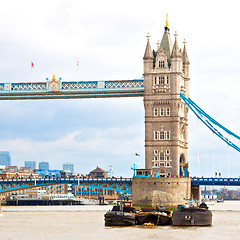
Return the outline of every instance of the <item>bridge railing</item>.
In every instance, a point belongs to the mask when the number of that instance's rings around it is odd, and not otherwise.
[[[0,83],[0,95],[21,94],[40,94],[57,92],[73,93],[80,92],[84,93],[88,93],[100,91],[106,92],[117,91],[138,91],[143,92],[144,90],[143,79],[134,79],[132,80],[125,80],[103,81],[82,81],[62,82],[61,80],[55,81],[54,87],[52,87],[52,81],[43,82],[17,83]]]
[[[236,185],[240,186],[240,178],[207,178],[201,177],[203,178],[197,177],[192,177],[191,180],[192,185],[234,185],[232,186]]]
[[[3,183],[11,183],[16,182],[20,183],[31,182],[52,182],[56,183],[65,182],[130,182],[133,180],[130,178],[71,178],[73,177],[65,178],[61,178],[55,177],[57,178],[26,178],[4,179],[0,179],[0,184]]]

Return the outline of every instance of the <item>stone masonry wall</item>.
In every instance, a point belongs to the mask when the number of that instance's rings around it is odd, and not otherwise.
[[[166,177],[168,178],[162,177],[149,177],[145,178],[132,178],[132,201],[134,206],[149,206],[155,207],[159,205],[163,205],[165,207],[177,207],[178,204],[184,204],[186,199],[190,199],[191,195],[191,182],[190,178],[184,177],[185,178],[173,177]]]

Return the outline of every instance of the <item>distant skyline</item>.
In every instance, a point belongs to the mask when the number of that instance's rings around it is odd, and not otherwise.
[[[167,12],[169,17],[169,25],[172,41],[174,41],[174,32],[178,31],[178,44],[182,49],[185,38],[190,64],[190,96],[199,106],[225,126],[239,135],[240,97],[239,91],[240,87],[239,61],[240,53],[238,23],[240,19],[236,2],[202,1],[198,3],[191,1],[151,1],[147,3],[136,1],[125,1],[117,2],[105,0],[99,1],[67,1],[45,0],[37,2],[28,0],[16,1],[3,1],[0,11],[0,27],[1,31],[0,42],[0,82],[44,82],[54,74],[66,81],[118,80],[141,78],[143,73],[143,57],[147,41],[146,37],[149,31],[152,49],[156,49],[157,41],[162,39]],[[75,172],[87,173],[97,166],[107,170],[110,164],[114,169],[114,176],[132,177],[131,166],[136,162],[139,167],[144,167],[144,113],[143,98],[131,98],[55,100],[0,101],[0,151],[9,151],[12,159],[12,165],[24,166],[24,161],[47,161],[52,169],[60,168],[64,163],[69,161],[74,164]],[[231,176],[240,176],[240,158],[238,153],[229,149],[208,131],[190,112],[189,117],[189,155],[190,171],[193,176],[198,174],[198,155],[201,165],[199,175],[213,176],[213,168],[224,176],[228,176],[228,158],[231,166],[229,172]],[[134,156],[137,152],[141,156]]]

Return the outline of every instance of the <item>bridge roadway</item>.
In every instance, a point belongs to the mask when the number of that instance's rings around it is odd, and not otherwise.
[[[130,97],[143,96],[144,92],[144,86],[143,79],[126,80],[98,81],[82,81],[62,82],[60,78],[60,80],[51,80],[44,82],[10,83],[0,83],[0,100],[12,100],[35,99],[46,99],[79,98],[94,98],[117,97]]]
[[[132,183],[132,179],[130,178],[78,178],[70,177],[64,178],[57,177],[53,178],[38,178],[16,179],[0,179],[0,193],[1,193],[20,190],[28,188],[41,187],[50,185],[61,184],[68,184],[79,185],[85,187],[89,187],[93,188],[110,190],[117,191],[123,193],[131,193]]]
[[[68,184],[79,185],[83,187],[89,187],[99,189],[103,189],[121,192],[122,193],[132,193],[132,178],[75,178],[71,177],[65,178],[55,177],[57,178],[40,178],[18,179],[0,179],[0,194],[2,193],[20,190],[28,188],[40,187],[45,186],[59,184]],[[226,186],[240,186],[240,178],[209,178],[191,177],[191,185],[205,185]]]

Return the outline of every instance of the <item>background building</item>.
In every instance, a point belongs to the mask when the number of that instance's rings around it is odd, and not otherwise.
[[[36,162],[34,161],[25,161],[25,167],[31,167],[33,170],[36,169]]]
[[[68,170],[71,172],[69,173],[74,173],[74,165],[71,163],[65,163],[67,164],[63,164],[63,169],[64,171]]]
[[[0,165],[10,166],[11,164],[11,159],[9,153],[10,152],[4,151],[0,151]]]
[[[39,169],[46,171],[50,170],[49,169],[49,162],[41,161],[43,162],[39,162]]]
[[[92,178],[107,178],[107,171],[106,171],[101,168],[97,166],[96,169],[92,170],[89,174],[89,177]]]
[[[77,187],[76,192],[77,190],[77,195],[82,198],[99,200],[102,199],[104,199],[108,201],[115,200],[119,198],[119,195],[117,191],[108,190],[104,189],[98,189],[89,187],[79,186],[75,186]],[[108,172],[97,166],[96,169],[92,170],[88,175],[88,177],[93,178],[107,178],[108,176],[107,174]]]

